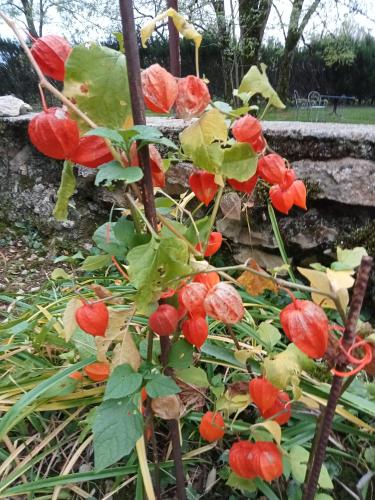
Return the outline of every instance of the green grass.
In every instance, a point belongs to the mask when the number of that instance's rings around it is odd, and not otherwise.
[[[326,109],[320,110],[316,114],[316,110],[311,110],[310,114],[308,110],[300,110],[297,118],[297,111],[295,107],[288,107],[284,110],[278,110],[272,109],[265,115],[265,120],[272,121],[290,121],[315,122],[317,117],[317,122],[338,123],[367,124],[375,124],[375,107],[367,106],[362,107],[356,106],[338,106],[338,115],[332,114],[332,105],[329,105]]]

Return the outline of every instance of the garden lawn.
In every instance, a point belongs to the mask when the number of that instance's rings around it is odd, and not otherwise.
[[[330,104],[327,108],[320,110],[311,110],[311,111],[304,109],[299,111],[297,116],[297,111],[295,107],[288,107],[284,110],[272,109],[266,113],[265,119],[269,121],[301,121],[305,122],[310,121],[343,123],[364,124],[375,124],[375,106],[366,106],[362,107],[356,106],[339,106],[337,115],[332,113],[333,106]]]

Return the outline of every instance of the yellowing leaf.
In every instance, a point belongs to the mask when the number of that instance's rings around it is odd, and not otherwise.
[[[261,348],[259,348],[259,350],[254,349],[250,350],[247,349],[235,350],[234,355],[235,358],[241,363],[245,365],[248,358],[254,358],[257,354],[261,352]]]
[[[218,143],[212,144],[215,141],[224,142],[227,140],[228,130],[224,117],[217,109],[211,109],[202,115],[201,117],[180,133],[180,139],[184,153],[190,156],[195,164],[201,168],[213,172],[218,171],[223,159],[223,151]]]
[[[131,333],[129,329],[127,329],[122,340],[121,344],[117,344],[113,351],[112,366],[115,367],[122,364],[127,363],[132,367],[134,371],[138,371],[141,363],[141,357],[136,345],[134,341]]]
[[[279,291],[275,283],[270,279],[263,277],[254,274],[249,271],[244,271],[241,275],[236,281],[241,284],[250,295],[256,296],[262,294],[266,289],[276,293]],[[254,259],[250,259],[247,264],[250,267],[256,271],[260,272],[264,272]]]
[[[243,79],[238,90],[239,93],[248,93],[252,96],[259,93],[266,99],[268,99],[270,104],[279,109],[284,109],[286,105],[284,105],[271,85],[268,79],[266,72],[266,65],[261,63],[261,67],[262,73],[257,66],[252,66],[243,78]]]
[[[272,384],[281,389],[283,389],[290,385],[294,387],[298,384],[299,375],[303,369],[309,369],[313,362],[293,344],[290,344],[286,350],[272,357],[267,357],[264,361],[264,375]]]
[[[251,427],[251,429],[256,429],[254,428],[262,427],[266,429],[273,437],[277,444],[280,446],[281,442],[281,428],[279,424],[276,421],[272,420],[266,420],[266,421],[256,424]]]
[[[348,267],[353,269],[359,266],[361,261],[362,257],[368,255],[366,249],[362,247],[356,247],[353,249],[341,249],[339,246],[337,249],[337,258],[340,263]]]
[[[216,407],[218,411],[223,411],[230,415],[236,412],[239,413],[246,409],[250,402],[250,398],[249,394],[237,394],[233,396],[230,395],[229,391],[226,391],[224,395],[220,397],[217,401]]]
[[[114,340],[120,336],[125,332],[126,327],[126,323],[130,316],[131,316],[132,312],[131,310],[123,310],[108,308],[109,316],[109,320],[107,329],[104,337],[108,340]]]
[[[82,307],[82,301],[77,298],[73,298],[68,302],[62,317],[63,326],[64,330],[64,339],[68,342],[72,336],[74,332],[78,327],[75,317],[76,312],[78,308]]]
[[[151,21],[141,28],[141,38],[142,46],[146,49],[146,43],[155,29],[158,22],[164,19],[168,16],[172,18],[177,30],[182,34],[185,38],[193,40],[198,49],[202,40],[202,36],[197,32],[192,24],[188,23],[186,19],[173,8],[168,9],[157,16]]]
[[[326,269],[325,272],[306,268],[298,268],[298,271],[310,281],[310,286],[326,293],[336,293],[339,299],[342,309],[346,310],[349,300],[348,288],[352,287],[354,283],[354,278],[350,275],[354,272],[350,270],[344,271],[337,271],[330,269]],[[323,307],[335,309],[336,306],[333,300],[318,293],[313,292],[311,295],[313,301]]]

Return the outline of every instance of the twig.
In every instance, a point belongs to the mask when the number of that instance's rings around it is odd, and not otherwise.
[[[306,472],[305,485],[303,500],[312,500],[314,499],[319,479],[321,468],[324,461],[326,449],[330,434],[333,420],[338,400],[341,394],[342,378],[335,375],[333,379],[330,392],[325,410],[320,424],[316,431],[318,438],[316,446],[312,448],[311,452],[313,455]],[[362,259],[354,287],[349,311],[343,336],[343,349],[348,350],[354,342],[356,334],[356,328],[367,286],[372,267],[373,259],[365,255]],[[340,351],[337,360],[337,370],[344,370],[347,362]]]

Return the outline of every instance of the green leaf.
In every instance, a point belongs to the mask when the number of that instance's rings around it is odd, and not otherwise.
[[[126,248],[132,248],[134,245],[137,234],[136,235],[135,229],[134,222],[124,217],[119,218],[114,225],[114,234],[117,240],[123,244]]]
[[[212,172],[218,171],[222,161],[223,156],[223,152],[220,147],[220,143],[225,143],[227,139],[228,129],[223,114],[214,108],[205,113],[197,120],[184,130],[180,135],[180,139],[183,150],[186,155],[190,156],[193,162],[202,169]],[[220,142],[218,143],[213,144],[215,140]]]
[[[210,228],[210,218],[206,216],[206,217],[195,221],[195,228],[193,224],[189,226],[184,235],[187,240],[194,245],[201,241],[205,241],[208,235]],[[198,230],[198,235],[196,234]]]
[[[120,147],[124,149],[126,147],[126,143],[124,139],[120,133],[115,130],[109,128],[103,127],[96,127],[98,128],[91,129],[83,135],[88,136],[98,136],[109,140],[115,145]]]
[[[291,469],[292,475],[296,482],[302,484],[304,483],[309,456],[309,452],[299,445],[296,445],[291,448],[289,454],[291,465]],[[325,489],[333,489],[333,484],[331,479],[325,466],[323,464],[319,479],[319,486]]]
[[[63,167],[60,186],[57,193],[57,201],[53,211],[53,215],[57,220],[62,221],[66,220],[68,215],[68,211],[69,201],[75,190],[76,186],[76,179],[74,173],[74,164],[68,160],[66,160]]]
[[[129,455],[134,448],[138,439],[142,436],[143,430],[143,418],[137,408],[128,398],[123,399],[113,399],[103,402],[97,409],[96,415],[93,427],[95,462],[95,469],[101,470],[113,464],[125,456]]]
[[[243,368],[243,363],[239,362],[235,357],[232,351],[230,351],[226,348],[213,344],[212,342],[206,341],[201,348],[201,352],[205,355],[213,358],[217,360],[223,361],[237,367]]]
[[[238,91],[240,93],[248,93],[252,96],[259,93],[266,99],[268,99],[270,104],[279,109],[284,109],[286,105],[284,105],[271,85],[268,79],[266,72],[266,64],[260,64],[262,72],[259,70],[257,66],[252,66],[243,78]]]
[[[251,493],[255,492],[257,489],[256,484],[255,486],[255,481],[253,480],[242,478],[238,476],[233,472],[231,472],[227,481],[226,484],[232,488]]]
[[[234,145],[224,150],[224,156],[222,164],[220,168],[220,174],[239,181],[246,181],[255,174],[257,166],[257,155],[248,143],[235,143]]]
[[[172,141],[166,137],[164,137],[162,133],[156,128],[151,126],[145,125],[138,125],[131,127],[136,133],[132,139],[141,142],[140,147],[146,144],[155,144],[162,145],[174,150],[178,149],[176,145]]]
[[[264,321],[258,327],[258,332],[261,343],[268,349],[271,350],[277,343],[281,339],[281,335],[278,329],[268,322]]]
[[[74,47],[66,63],[66,70],[63,93],[67,97],[74,100],[81,111],[85,113],[99,126],[114,128],[125,128],[131,124],[131,110],[125,56],[119,52],[103,46],[94,44],[87,47],[80,45]],[[87,130],[88,126],[81,118],[75,117],[79,123],[80,129]]]
[[[176,238],[164,238],[159,242],[153,237],[149,243],[135,247],[128,253],[127,257],[129,264],[129,275],[138,292],[136,296],[136,301],[139,311],[145,314],[150,312],[164,284],[170,282],[168,286],[173,287],[173,280],[177,277],[182,275],[189,274],[191,268],[188,264],[189,258],[189,253],[187,245],[184,241]]]
[[[180,339],[172,345],[168,354],[168,366],[178,369],[186,368],[192,365],[193,359],[193,346],[183,339]]]
[[[209,387],[209,383],[206,372],[202,368],[196,367],[187,368],[176,370],[176,376],[184,382],[198,387],[205,388]]]
[[[180,389],[175,382],[171,377],[160,374],[156,374],[146,385],[146,391],[149,397],[153,398],[170,395],[176,394],[182,391]]]
[[[88,334],[79,328],[76,328],[73,333],[72,337],[70,338],[70,342],[74,344],[75,347],[79,354],[80,359],[84,359],[89,358],[96,355],[96,349],[95,340],[93,336]]]
[[[127,364],[116,366],[107,383],[105,393],[103,399],[104,401],[112,399],[121,399],[134,393],[141,387],[142,381],[142,375],[136,372]]]
[[[93,235],[93,240],[100,249],[111,255],[121,258],[123,258],[126,250],[124,246],[116,237],[114,229],[117,223],[107,222],[97,228]]]
[[[86,271],[94,271],[100,269],[109,265],[112,263],[111,255],[105,254],[103,255],[88,256],[84,261],[81,266],[82,269]]]
[[[45,400],[52,399],[52,398],[65,396],[73,392],[77,387],[78,381],[70,377],[66,377],[65,379],[58,382],[52,385],[45,391],[41,397],[41,399]]]
[[[137,182],[143,178],[143,172],[141,168],[136,166],[130,167],[123,167],[119,162],[115,161],[111,161],[99,167],[95,180],[95,185],[98,186],[104,181],[106,186],[108,186],[114,181],[124,181],[127,183],[132,183]]]
[[[71,278],[73,276],[69,274],[63,269],[61,268],[55,268],[51,274],[51,278],[52,280],[65,279],[67,280]]]

